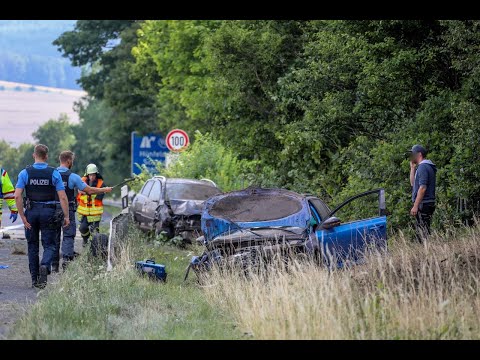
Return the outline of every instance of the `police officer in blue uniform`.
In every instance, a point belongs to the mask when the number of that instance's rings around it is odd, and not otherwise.
[[[54,258],[52,264],[52,271],[58,271],[60,256],[60,243],[61,245],[63,262],[62,263],[62,268],[65,269],[69,262],[73,260],[74,256],[74,241],[76,233],[76,225],[75,220],[76,204],[75,189],[83,191],[89,195],[94,194],[104,194],[112,191],[112,187],[97,188],[91,187],[86,184],[78,174],[71,172],[75,156],[73,152],[67,150],[62,152],[59,157],[60,165],[57,169],[61,175],[69,205],[69,211],[70,225],[63,229],[63,242],[61,242],[61,227],[58,228],[56,239],[56,248]]]
[[[40,144],[35,146],[33,155],[35,163],[20,172],[15,191],[15,199],[19,214],[24,224],[28,247],[29,267],[32,280],[32,286],[42,288],[47,284],[47,277],[51,270],[51,265],[55,250],[55,238],[58,226],[62,223],[65,228],[70,224],[67,198],[61,176],[57,170],[46,163],[48,156],[48,146]],[[63,213],[63,220],[56,215],[56,194],[59,199]],[[39,259],[39,249],[40,233],[44,252],[40,263]],[[22,203],[22,194],[25,189],[25,204]],[[24,213],[24,204],[26,209]]]

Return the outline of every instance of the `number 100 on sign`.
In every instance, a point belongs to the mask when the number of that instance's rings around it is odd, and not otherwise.
[[[166,143],[169,150],[173,152],[180,152],[184,150],[188,147],[189,143],[189,138],[186,132],[180,129],[175,129],[171,131],[167,135],[166,139]]]

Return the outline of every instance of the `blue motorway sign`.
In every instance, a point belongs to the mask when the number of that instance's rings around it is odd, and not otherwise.
[[[136,164],[146,166],[151,173],[156,173],[155,164],[150,161],[153,160],[164,162],[166,154],[169,151],[166,145],[165,140],[160,134],[150,134],[140,135],[135,131],[131,133],[131,168],[132,174],[140,174],[141,171]]]

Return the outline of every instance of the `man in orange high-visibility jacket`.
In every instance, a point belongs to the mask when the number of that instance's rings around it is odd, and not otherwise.
[[[78,191],[77,199],[78,205],[77,210],[78,214],[78,218],[80,225],[79,229],[83,240],[83,244],[85,247],[87,243],[92,231],[99,232],[99,226],[104,209],[103,206],[103,200],[104,194],[95,194],[89,195],[82,191]],[[81,178],[87,185],[93,188],[99,188],[106,187],[96,165],[94,164],[89,164],[86,169],[85,176]]]

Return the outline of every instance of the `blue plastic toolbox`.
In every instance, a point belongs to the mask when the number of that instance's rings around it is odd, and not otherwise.
[[[155,263],[154,259],[147,259],[143,261],[137,261],[135,264],[136,269],[142,274],[147,276],[152,279],[161,281],[165,282],[166,280],[167,274],[165,269],[165,265]]]

